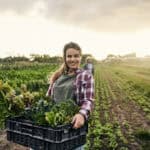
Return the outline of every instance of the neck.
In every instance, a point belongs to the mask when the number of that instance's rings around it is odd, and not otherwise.
[[[69,69],[68,72],[69,75],[71,75],[75,74],[76,70],[77,69]]]

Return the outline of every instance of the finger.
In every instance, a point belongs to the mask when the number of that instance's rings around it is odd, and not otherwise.
[[[75,121],[73,128],[77,129],[78,127],[77,123]]]
[[[74,116],[71,122],[73,124],[74,124],[76,119],[75,118]]]
[[[79,123],[81,122],[75,121],[74,126],[75,129],[80,128],[81,124]]]
[[[77,129],[78,127],[78,123],[76,118],[74,121],[73,128]]]

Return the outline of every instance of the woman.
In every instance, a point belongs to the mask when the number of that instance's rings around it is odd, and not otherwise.
[[[84,125],[85,122],[88,118],[93,107],[94,91],[94,81],[92,76],[88,71],[81,69],[80,70],[81,54],[81,49],[77,43],[72,42],[65,44],[63,51],[63,58],[64,62],[62,66],[53,74],[50,80],[50,85],[48,90],[47,95],[51,96],[52,100],[53,100],[57,103],[61,102],[63,100],[71,99],[75,101],[80,107],[80,109],[78,113],[74,116],[72,120],[73,126],[75,129],[79,128]],[[83,150],[83,147],[80,147],[75,150]]]

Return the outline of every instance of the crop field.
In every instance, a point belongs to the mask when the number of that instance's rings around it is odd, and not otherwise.
[[[103,63],[101,62],[95,65],[95,73],[94,77],[95,81],[95,104],[94,109],[89,120],[89,128],[87,138],[87,142],[85,146],[85,150],[148,150],[150,146],[150,60],[142,61],[130,61],[132,60],[118,63]],[[43,64],[33,63],[25,64],[1,65],[0,68],[0,135],[0,149],[9,150],[24,150],[28,148],[23,147],[19,147],[19,145],[10,143],[6,139],[4,124],[5,119],[10,113],[8,108],[10,107],[7,92],[8,88],[14,89],[16,95],[20,95],[22,93],[21,89],[23,88],[21,84],[26,85],[28,92],[28,97],[26,97],[31,103],[33,98],[29,97],[37,91],[36,101],[42,98],[46,99],[45,98],[45,94],[47,90],[48,86],[48,77],[57,69],[58,65],[54,64]],[[17,101],[16,106],[22,102]],[[11,103],[12,108],[13,103]]]
[[[150,64],[144,66],[145,62],[140,62],[140,65],[136,65],[132,62],[116,64],[100,64],[96,66],[95,83],[96,95],[95,104],[95,108],[91,119],[88,137],[87,149],[99,150],[100,149],[105,150],[109,149],[126,150],[130,149],[137,150],[148,150],[150,146]]]

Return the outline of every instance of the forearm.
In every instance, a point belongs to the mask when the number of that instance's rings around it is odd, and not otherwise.
[[[81,105],[79,112],[80,113],[83,115],[84,115],[85,119],[87,120],[89,117],[93,109],[93,103],[94,105],[93,100],[86,100],[82,102]]]

